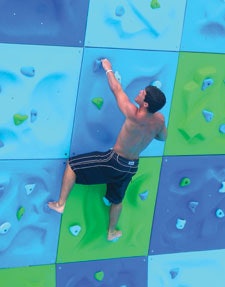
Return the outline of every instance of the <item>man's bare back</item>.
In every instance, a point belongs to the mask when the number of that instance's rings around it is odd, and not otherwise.
[[[138,159],[140,154],[151,142],[155,138],[159,140],[165,140],[166,135],[166,131],[164,129],[165,125],[164,121],[164,117],[159,113],[150,114],[148,115],[139,113],[139,111],[137,108],[136,117],[132,119],[128,118],[127,117],[125,121],[118,136],[117,140],[113,148],[115,152],[124,157],[131,160]]]

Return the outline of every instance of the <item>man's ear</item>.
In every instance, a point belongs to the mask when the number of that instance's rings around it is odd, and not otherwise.
[[[144,107],[147,108],[148,108],[149,104],[146,102],[144,102]]]

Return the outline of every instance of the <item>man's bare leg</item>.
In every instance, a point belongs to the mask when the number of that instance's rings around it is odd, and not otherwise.
[[[109,222],[108,237],[107,237],[109,241],[114,241],[118,239],[118,238],[122,236],[122,232],[118,230],[116,230],[116,226],[118,222],[122,209],[122,203],[118,203],[120,204],[112,204],[110,208],[109,217]]]
[[[75,183],[76,179],[76,175],[75,174],[68,163],[67,164],[64,174],[62,183],[60,196],[58,201],[54,202],[49,202],[48,204],[49,208],[55,210],[56,212],[63,213],[65,206],[66,201],[69,194],[72,188]]]

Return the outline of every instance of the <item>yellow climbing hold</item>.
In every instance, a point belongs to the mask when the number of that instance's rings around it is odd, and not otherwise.
[[[160,8],[160,2],[159,4],[158,0],[152,0],[150,4],[151,8],[154,9]]]
[[[92,99],[92,103],[100,110],[102,107],[104,102],[103,98],[99,97],[96,97]]]
[[[13,118],[15,126],[16,125],[20,125],[21,124],[26,120],[27,120],[28,116],[27,115],[15,114],[14,114]]]

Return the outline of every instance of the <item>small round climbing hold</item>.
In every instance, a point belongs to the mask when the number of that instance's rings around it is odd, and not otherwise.
[[[70,226],[69,229],[72,235],[74,236],[78,236],[78,234],[79,234],[81,230],[81,226],[77,225],[72,225],[74,226]]]
[[[225,134],[225,124],[221,124],[219,128],[219,131],[223,134]]]
[[[190,185],[191,181],[190,178],[186,177],[183,177],[180,181],[179,185],[182,187],[184,187]]]
[[[158,0],[152,0],[150,4],[150,6],[153,10],[154,9],[160,8],[160,2],[159,4]]]
[[[6,234],[9,230],[11,228],[11,224],[8,222],[3,223],[0,227],[0,234]]]
[[[22,74],[28,77],[34,77],[35,73],[35,71],[34,67],[30,66],[25,66],[21,68],[20,71]]]
[[[94,276],[97,281],[102,281],[104,278],[104,272],[103,271],[100,271],[96,272]]]
[[[223,210],[221,209],[217,209],[216,212],[216,216],[219,218],[223,218],[225,215]]]
[[[125,9],[122,5],[118,5],[115,10],[115,15],[119,17],[123,16],[125,13]]]

